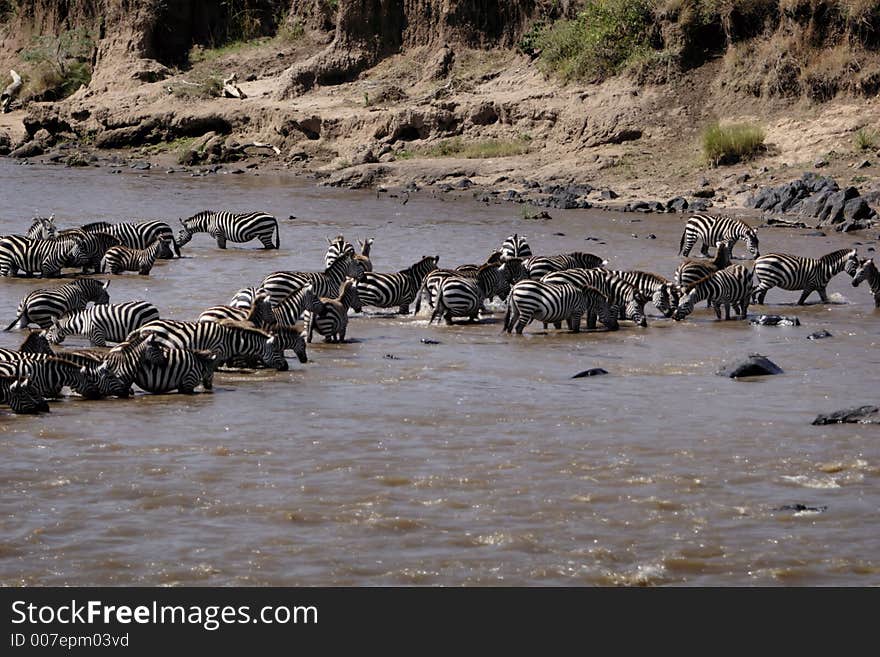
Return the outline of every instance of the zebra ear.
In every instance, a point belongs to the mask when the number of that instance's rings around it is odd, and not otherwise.
[[[267,339],[267,345],[274,345],[275,341],[275,336],[273,335]]]
[[[109,278],[107,281],[105,281],[102,287],[106,290],[109,286],[111,282]]]
[[[328,237],[325,238],[328,244],[332,245],[333,243],[333,241]]]
[[[184,220],[180,217],[178,219],[180,224],[184,226],[185,226]]]

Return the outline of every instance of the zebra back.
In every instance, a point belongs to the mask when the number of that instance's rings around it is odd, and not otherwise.
[[[512,258],[526,258],[532,256],[532,251],[525,237],[516,233],[505,239],[501,246],[500,250],[501,258],[504,260]]]

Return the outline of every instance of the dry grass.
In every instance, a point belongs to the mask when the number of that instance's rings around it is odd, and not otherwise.
[[[752,158],[758,153],[765,150],[765,134],[763,129],[756,125],[747,123],[722,125],[716,122],[710,125],[702,132],[702,145],[704,157],[713,166],[731,164]]]
[[[878,134],[876,130],[865,128],[861,128],[855,133],[855,137],[854,139],[857,150],[864,151],[873,150],[877,148],[878,144]]]
[[[439,158],[446,157],[453,157],[471,159],[481,159],[507,157],[529,153],[531,146],[530,140],[523,138],[512,140],[491,139],[479,141],[471,141],[456,137],[439,141],[434,144],[406,151],[397,156],[401,159],[412,157]]]

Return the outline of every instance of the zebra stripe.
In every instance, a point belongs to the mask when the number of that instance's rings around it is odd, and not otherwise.
[[[720,305],[725,306],[725,319],[730,320],[730,308],[732,304],[739,315],[739,319],[746,319],[752,291],[752,282],[753,274],[749,269],[741,265],[734,265],[709,275],[686,288],[673,316],[673,320],[680,321],[693,312],[695,303],[704,300],[708,300],[714,308],[717,319],[721,319]]]
[[[49,412],[49,406],[37,387],[27,377],[21,378],[14,373],[15,366],[8,363],[0,363],[0,403],[7,404],[12,412],[18,414],[35,414],[41,412]],[[5,371],[14,372],[8,375]]]
[[[242,356],[251,356],[259,358],[266,364],[281,371],[287,371],[288,365],[274,337],[262,330],[226,320],[220,323],[165,320],[156,320],[136,330],[136,335],[155,335],[158,343],[164,347],[169,348],[212,351],[216,354],[218,366],[235,357]]]
[[[358,280],[362,279],[365,273],[363,264],[347,255],[343,255],[323,272],[299,272],[285,271],[275,272],[265,277],[259,287],[269,294],[272,305],[276,306],[288,296],[310,284],[314,294],[318,297],[336,298],[339,293],[339,287],[348,276]]]
[[[214,371],[217,360],[217,355],[210,351],[195,351],[187,349],[162,349],[164,357],[161,361],[145,359],[140,364],[135,374],[134,383],[146,392],[156,394],[166,393],[176,390],[182,394],[193,394],[200,383],[206,391],[212,389]]]
[[[867,259],[861,261],[857,268],[853,272],[852,286],[857,287],[862,281],[867,280],[871,291],[874,297],[875,307],[880,307],[880,275],[872,259]]]
[[[171,259],[176,254],[179,258],[180,252],[178,246],[174,239],[174,234],[170,225],[165,222],[155,220],[131,223],[119,223],[113,224],[106,222],[95,222],[79,227],[81,231],[88,233],[103,232],[117,238],[123,246],[135,249],[146,249],[157,239],[164,238],[169,240],[169,245],[162,249],[159,256],[162,259]]]
[[[31,225],[25,235],[27,237],[31,239],[53,239],[57,233],[57,229],[54,223],[54,214],[49,217],[34,217]]]
[[[717,271],[725,268],[731,264],[730,253],[726,242],[720,241],[716,243],[716,254],[713,260],[709,261],[703,260],[687,260],[681,263],[675,271],[674,276],[675,283],[681,288],[687,287],[696,282]]]
[[[3,368],[2,372],[9,376],[24,378],[30,377],[36,389],[46,398],[59,398],[63,387],[67,386],[82,396],[91,399],[96,399],[102,396],[98,383],[97,374],[86,367],[60,357],[43,354],[32,354],[0,350],[0,360]]]
[[[357,282],[357,290],[363,305],[381,308],[399,307],[399,314],[409,314],[409,304],[413,302],[426,276],[437,268],[439,256],[424,256],[420,261],[407,268],[394,273],[377,273],[367,272],[361,280]]]
[[[743,239],[752,257],[756,258],[760,255],[758,238],[755,230],[742,221],[728,216],[715,216],[703,214],[696,214],[688,217],[680,242],[680,255],[689,256],[691,250],[698,240],[702,240],[701,252],[703,256],[709,257],[709,245],[722,241],[726,242],[730,256],[732,257],[733,248],[737,241]]]
[[[112,374],[127,387],[132,385],[143,362],[162,363],[165,358],[164,352],[160,349],[153,336],[149,335],[135,335],[131,339],[120,343],[109,351],[104,357],[104,363]]]
[[[504,297],[509,293],[509,283],[500,268],[500,264],[486,264],[478,270],[476,279],[460,275],[452,275],[442,279],[437,289],[434,308],[429,324],[443,317],[447,325],[453,325],[453,317],[467,317],[472,322],[477,321],[479,313],[485,300],[500,293],[507,286]]]
[[[109,269],[112,274],[119,274],[125,271],[136,271],[141,275],[149,275],[160,252],[165,248],[169,248],[170,242],[164,238],[159,238],[146,249],[133,249],[129,247],[119,245],[110,247],[103,256],[100,266],[102,271]]]
[[[71,237],[60,237],[53,239],[31,239],[21,236],[13,235],[0,240],[0,275],[9,277],[17,275],[20,269],[29,278],[35,272],[39,272],[44,277],[59,276],[63,267],[76,260],[77,241]]]
[[[509,333],[515,329],[517,334],[522,334],[524,328],[535,319],[542,320],[545,330],[550,322],[559,330],[562,321],[566,321],[570,330],[579,333],[582,315],[588,314],[588,328],[595,328],[595,320],[589,321],[589,317],[597,316],[608,329],[613,331],[619,328],[615,310],[604,295],[594,288],[563,283],[557,284],[528,280],[518,282],[511,288],[504,328]]]
[[[609,303],[618,308],[621,318],[630,319],[641,327],[647,327],[647,322],[643,307],[650,297],[641,295],[636,288],[624,280],[603,269],[586,269],[576,268],[551,273],[540,279],[544,282],[553,284],[568,283],[580,288],[589,286],[598,290],[608,298]],[[593,317],[588,314],[588,322],[593,323]]]
[[[505,239],[500,249],[501,257],[505,260],[511,258],[526,258],[532,256],[532,251],[525,237],[518,234],[513,234]]]
[[[57,237],[69,237],[75,239],[76,245],[71,258],[66,264],[72,267],[82,267],[82,273],[88,273],[90,269],[96,273],[103,272],[102,259],[110,248],[122,244],[118,238],[104,232],[85,232],[79,229],[62,231]]]
[[[608,262],[596,255],[582,252],[572,252],[572,253],[549,256],[532,256],[522,261],[527,277],[537,281],[549,273],[559,271],[576,268],[588,269],[602,267]]]
[[[249,287],[243,288],[235,293],[227,305],[234,308],[250,308],[256,299],[259,291],[257,287]]]
[[[224,320],[229,320],[249,322],[258,328],[268,328],[276,324],[273,309],[269,301],[268,294],[260,293],[248,308],[238,308],[224,305],[211,307],[201,313],[197,319],[198,322],[220,322]]]
[[[437,290],[441,281],[450,276],[459,276],[476,279],[479,269],[488,264],[500,264],[502,260],[500,250],[491,254],[484,264],[464,264],[452,269],[435,269],[427,274],[420,290],[417,294],[414,313],[419,314],[423,297],[426,301],[428,306],[433,310]],[[506,288],[500,285],[495,287],[500,291],[494,296],[498,296],[503,292],[504,296],[499,298],[503,300],[509,292],[509,278],[505,275],[505,279],[508,283]],[[504,267],[499,265],[499,271],[504,275]]]
[[[53,320],[66,314],[86,309],[87,303],[104,304],[109,303],[109,295],[107,291],[109,281],[105,283],[93,278],[81,278],[60,287],[34,290],[23,297],[18,305],[16,318],[5,328],[6,332],[18,323],[18,328],[24,328],[33,322],[42,328],[50,327]]]
[[[92,345],[104,347],[108,341],[119,343],[124,341],[131,332],[148,323],[159,319],[159,312],[153,304],[143,301],[136,301],[117,304],[103,304],[70,314],[54,321],[45,334],[50,343],[60,344],[68,335],[86,335]]]
[[[272,314],[277,325],[284,326],[293,326],[297,324],[303,316],[306,311],[314,310],[315,306],[319,303],[319,299],[313,294],[311,283],[301,289],[289,295],[279,303],[276,307],[272,308]]]
[[[656,308],[666,317],[671,317],[679,298],[679,291],[668,279],[654,273],[637,270],[609,270],[609,274],[618,278],[633,286],[638,294],[651,299]]]
[[[806,299],[813,291],[817,291],[823,304],[828,302],[826,288],[829,282],[834,276],[848,268],[853,271],[858,264],[858,258],[855,250],[841,249],[827,254],[817,259],[782,253],[772,253],[756,258],[754,272],[757,282],[754,292],[754,303],[763,304],[767,291],[776,286],[786,290],[803,290],[797,304],[802,306]]]
[[[348,278],[341,284],[339,296],[335,299],[321,298],[312,311],[309,311],[306,322],[308,336],[307,340],[310,344],[315,330],[324,337],[326,342],[344,342],[348,323],[348,311],[350,307],[356,312],[361,312],[362,306],[356,279]]]
[[[280,245],[278,222],[274,216],[264,212],[236,213],[224,211],[217,212],[206,210],[185,219],[179,219],[183,228],[178,235],[176,243],[178,247],[188,243],[195,233],[207,233],[216,240],[218,248],[225,249],[227,241],[242,243],[257,239],[262,243],[265,249],[278,249]]]

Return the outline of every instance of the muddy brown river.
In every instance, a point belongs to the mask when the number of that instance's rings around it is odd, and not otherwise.
[[[499,313],[473,326],[428,326],[426,319],[370,312],[350,319],[348,345],[311,344],[305,366],[292,357],[290,372],[217,373],[214,393],[89,401],[70,396],[39,418],[0,413],[0,585],[645,585],[726,586],[880,585],[880,425],[811,426],[815,415],[854,405],[878,404],[880,316],[866,287],[854,288],[843,273],[828,287],[834,304],[794,307],[798,293],[771,290],[767,305],[749,311],[798,315],[800,327],[757,327],[741,321],[719,322],[703,307],[681,324],[659,317],[650,305],[648,329],[623,322],[620,332],[545,332],[534,322],[522,337],[502,335]],[[180,260],[159,262],[149,277],[128,274],[112,278],[111,301],[149,299],[167,318],[190,319],[276,269],[320,269],[328,236],[374,237],[373,260],[376,271],[400,270],[427,254],[439,254],[441,267],[480,261],[511,232],[525,233],[535,254],[582,250],[602,254],[614,268],[641,268],[672,276],[683,220],[682,215],[636,215],[592,210],[552,211],[552,221],[524,221],[517,204],[488,205],[415,193],[406,204],[383,193],[334,190],[276,173],[207,176],[20,165],[0,160],[0,234],[27,230],[33,215],[55,213],[61,228],[98,220],[162,219],[171,222],[202,209],[267,210],[280,218],[281,251],[263,252],[253,243],[219,251],[206,235],[197,235]],[[861,241],[864,255],[877,235],[810,237],[805,230],[761,230],[761,250],[817,255]],[[769,356],[786,371],[778,376],[736,381],[714,375],[723,363],[756,351]],[[0,283],[0,322],[11,322],[18,299],[42,281],[4,278]],[[608,376],[574,379],[571,375],[593,366],[608,369]],[[18,346],[22,332],[0,333],[0,347]],[[834,337],[814,342],[805,336],[823,328]]]

